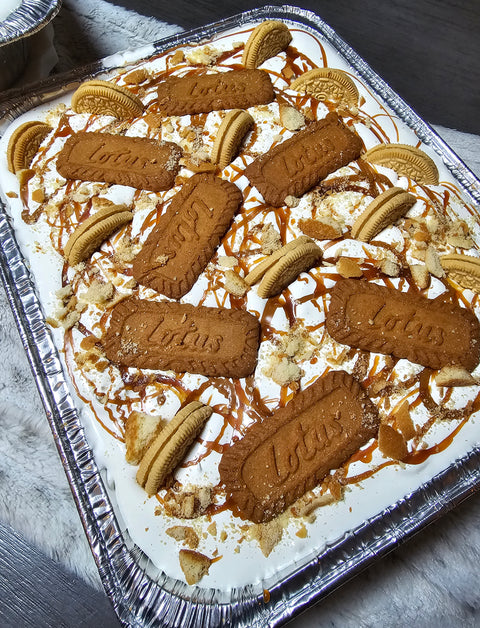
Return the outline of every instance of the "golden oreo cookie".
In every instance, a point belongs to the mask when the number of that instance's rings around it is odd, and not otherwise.
[[[400,144],[380,144],[369,149],[361,156],[364,160],[370,163],[386,167],[395,170],[398,174],[406,176],[420,184],[438,185],[439,181],[439,175],[437,167],[432,159],[422,150],[410,145]]]
[[[397,187],[393,187],[386,190],[373,200],[356,220],[352,228],[351,233],[352,238],[366,242],[371,240],[376,235],[386,227],[394,223],[410,209],[416,203],[416,198],[401,188]]]
[[[20,171],[29,167],[41,143],[52,129],[48,124],[38,121],[30,121],[22,124],[14,131],[9,140],[7,148],[7,162],[9,171],[15,174]]]
[[[293,38],[287,26],[282,22],[274,20],[268,20],[257,26],[250,35],[245,46],[242,58],[242,63],[246,68],[251,69],[257,68],[265,61],[287,48]]]
[[[252,286],[260,281],[267,271],[282,257],[290,251],[295,249],[298,246],[313,242],[308,236],[301,236],[291,241],[279,249],[278,249],[259,263],[249,272],[245,278],[246,283],[250,286]]]
[[[97,212],[89,217],[81,223],[77,227],[70,237],[64,249],[64,255],[70,265],[74,266],[83,261],[93,253],[110,235],[133,219],[133,214],[123,205],[115,205],[113,203],[102,208]]]
[[[452,279],[458,284],[475,292],[480,293],[480,259],[469,255],[459,254],[448,254],[440,257],[440,261],[443,268],[447,273],[448,277]]]
[[[264,275],[258,287],[258,295],[262,298],[269,298],[278,294],[297,278],[301,273],[310,269],[321,259],[322,253],[320,248],[315,243],[311,242],[296,246],[281,257]]]
[[[290,89],[311,95],[322,101],[330,101],[354,106],[358,104],[359,98],[359,92],[353,80],[344,71],[333,68],[326,67],[324,68],[315,68],[302,74],[290,85]]]
[[[212,415],[212,409],[195,400],[182,408],[156,438],[150,446],[142,459],[137,474],[137,481],[146,491],[150,495],[154,495],[163,484],[167,475],[173,471],[185,455],[188,449],[203,427],[206,421]]]
[[[107,81],[99,80],[91,80],[84,83],[73,93],[71,104],[73,110],[77,113],[89,113],[99,115],[109,115],[121,119],[127,119],[140,116],[144,109],[142,101],[128,89]]]
[[[227,113],[220,126],[217,133],[212,150],[212,155],[211,160],[221,168],[226,167],[236,156],[239,150],[241,144],[254,123],[252,116],[244,110],[236,109]]]

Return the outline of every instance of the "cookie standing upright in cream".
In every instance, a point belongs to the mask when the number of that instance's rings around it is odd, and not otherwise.
[[[429,448],[442,443],[463,422],[462,434],[475,443],[468,419],[475,409],[478,387],[435,386],[435,374],[417,364],[372,350],[373,344],[358,350],[335,341],[324,327],[332,290],[354,266],[359,287],[378,282],[402,292],[422,291],[429,300],[440,295],[476,312],[476,297],[447,278],[440,260],[465,250],[477,259],[476,235],[469,233],[471,209],[443,168],[440,179],[422,178],[430,160],[416,138],[362,83],[330,45],[297,26],[287,29],[276,24],[268,33],[281,32],[280,44],[259,46],[257,30],[229,33],[201,46],[183,46],[114,73],[106,83],[86,82],[73,97],[74,108],[59,108],[47,117],[52,129],[19,175],[18,199],[11,201],[12,215],[23,240],[39,240],[43,246],[28,251],[33,261],[64,265],[56,274],[59,307],[47,313],[82,404],[84,421],[115,482],[117,500],[131,537],[161,569],[173,577],[184,578],[178,555],[182,545],[165,532],[178,520],[197,532],[203,586],[227,587],[251,583],[250,558],[264,552],[257,580],[304,558],[381,510],[434,472],[440,456],[428,456]],[[406,468],[400,468],[377,447],[375,420],[353,453],[328,437],[333,463],[306,493],[278,485],[274,506],[277,546],[266,548],[260,528],[234,516],[225,504],[227,495],[218,471],[259,432],[331,371],[340,369],[365,389],[385,432],[394,431]],[[194,436],[173,466],[164,465],[166,432],[152,430],[142,450],[166,475],[153,473],[151,500],[136,481],[137,467],[125,463],[125,428],[131,416],[159,417],[170,422],[193,402],[209,409],[195,427]],[[216,308],[230,317],[248,316],[256,339],[247,370],[239,370],[230,354],[231,371],[206,371],[205,364],[219,354],[215,334],[203,329],[203,308]],[[202,215],[201,226],[217,216],[216,204],[202,197],[178,208],[176,199],[190,189],[193,177],[220,179],[240,191],[241,198],[215,238],[188,228]],[[351,237],[357,220],[377,197],[396,186],[415,200],[405,212],[382,214],[381,231],[366,239]],[[85,174],[57,167],[59,155],[78,137],[116,142],[112,151],[85,153],[98,156],[107,176],[93,177],[88,163],[79,164]],[[130,219],[99,238],[82,259],[68,255],[87,221],[114,205]],[[246,111],[248,126],[226,166],[211,157],[217,136],[231,108]],[[299,456],[299,469],[321,440],[316,426],[299,418],[294,424],[293,453],[283,439],[277,446],[283,465]],[[161,327],[165,317],[153,315],[128,327],[131,304],[142,312],[179,308],[178,333]],[[165,218],[175,211],[177,250],[156,250]],[[155,187],[134,176],[135,169],[159,164],[167,182]],[[335,134],[321,135],[324,151],[314,152],[303,139],[333,123]],[[153,270],[175,288],[188,275],[185,290],[164,292],[156,281],[143,281]],[[251,93],[242,62],[245,50],[255,52],[244,57],[262,88]],[[406,402],[413,429],[402,432],[398,410]],[[179,365],[178,357],[193,352],[200,369]],[[39,272],[35,278],[45,304],[53,300]],[[162,154],[139,152],[132,163],[131,146],[149,145]],[[108,117],[98,108],[97,96],[113,101]],[[320,430],[345,429],[334,414]],[[386,160],[372,149],[377,145],[393,146]],[[151,359],[157,345],[163,348],[163,363],[154,365]],[[303,262],[292,274],[294,248],[299,248]],[[243,324],[230,346],[242,346]],[[420,475],[409,472],[420,459],[425,460]],[[395,485],[396,494],[385,496],[383,484]],[[268,511],[268,490],[259,500]],[[295,535],[307,522],[308,536]],[[281,163],[288,173],[278,178]],[[114,326],[119,311],[122,329]],[[208,531],[213,519],[218,534]],[[440,371],[451,364],[432,365]]]

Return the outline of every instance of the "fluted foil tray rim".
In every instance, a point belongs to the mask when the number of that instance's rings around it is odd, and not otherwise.
[[[161,574],[154,581],[145,571],[146,558],[122,531],[114,510],[113,500],[106,488],[102,470],[98,468],[86,439],[57,351],[51,338],[26,264],[20,251],[7,213],[0,212],[0,271],[27,356],[44,404],[49,422],[104,586],[122,623],[128,626],[264,626],[281,625],[330,592],[475,492],[480,488],[480,449],[475,448],[428,482],[354,530],[350,531],[304,565],[291,565],[289,573],[276,575],[274,581],[261,583],[269,592],[269,601],[258,587],[244,587],[230,590],[228,596],[216,590],[192,587]],[[161,52],[173,46],[206,39],[225,30],[259,19],[281,19],[298,23],[325,38],[417,135],[437,153],[468,196],[480,203],[480,182],[438,135],[318,16],[306,10],[287,5],[264,7],[245,12],[218,22],[157,41],[148,48],[148,54]],[[72,84],[115,69],[116,55],[95,63],[40,82],[27,93],[12,94],[0,107],[0,130],[23,112],[72,88]]]
[[[61,7],[61,0],[22,0],[21,5],[4,19],[0,24],[0,47],[13,42],[24,37],[32,35],[46,26],[57,14]]]

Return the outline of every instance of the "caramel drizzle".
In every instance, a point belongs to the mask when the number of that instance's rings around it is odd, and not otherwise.
[[[232,443],[241,438],[251,423],[261,421],[270,415],[271,400],[263,398],[252,377],[241,380],[209,379],[196,390],[188,389],[181,374],[170,377],[160,373],[144,373],[130,369],[119,369],[123,386],[118,390],[115,369],[109,366],[110,388],[101,394],[95,389],[94,378],[84,371],[82,375],[95,398],[103,398],[107,420],[100,418],[91,400],[80,392],[74,368],[82,337],[104,330],[110,316],[107,309],[89,329],[79,325],[80,340],[70,331],[65,333],[65,355],[69,374],[79,396],[89,407],[102,427],[117,440],[124,441],[124,422],[133,409],[145,409],[157,400],[160,408],[166,391],[176,396],[180,404],[209,394],[209,389],[220,392],[225,402],[213,405],[213,410],[224,419],[216,434],[209,440],[199,440],[200,452],[183,467],[197,464],[214,452],[221,455],[228,445],[221,442],[230,430]],[[82,183],[70,180],[59,192],[65,195],[56,212],[46,212],[48,200],[55,200],[55,193],[31,213],[28,204],[30,180],[36,175],[42,185],[54,157],[44,161],[42,168],[37,165],[56,141],[71,134],[70,114],[64,114],[54,135],[36,158],[30,179],[25,180],[21,188],[23,207],[22,219],[28,224],[35,223],[41,215],[50,227],[52,245],[61,254],[66,241],[77,225],[88,216],[92,208],[91,197],[84,202],[74,200]],[[480,406],[480,394],[465,410],[447,410],[433,401],[428,388],[429,372],[425,369],[418,378],[408,383],[418,394],[411,407],[422,403],[432,416],[419,430],[406,463],[419,464],[432,455],[445,449],[469,418]],[[241,270],[246,273],[249,267],[249,258],[259,252],[259,239],[249,228],[253,220],[264,224],[272,217],[284,243],[292,233],[292,212],[287,206],[273,210],[262,202],[253,202],[248,208],[242,207],[222,243],[226,255],[235,257]],[[310,292],[295,300],[287,288],[280,296],[270,299],[259,316],[262,324],[262,340],[273,340],[287,334],[273,324],[277,314],[283,313],[291,326],[300,321],[296,310],[305,302],[311,301],[320,313],[326,311],[329,291],[326,281],[341,279],[335,271],[326,267],[309,271]],[[357,192],[374,197],[393,183],[387,177],[378,173],[366,162],[358,159],[354,174],[332,178],[321,183],[315,190],[319,198],[342,192]],[[316,118],[320,104],[314,98],[284,91],[295,78],[315,66],[307,56],[290,46],[285,53],[285,64],[280,72],[271,73],[278,102],[304,108],[309,102],[311,118]],[[357,111],[341,111],[348,125],[368,123],[371,132],[381,141],[398,141],[399,131],[395,116],[389,113],[375,94],[370,94],[382,111],[373,117],[362,110],[362,101]],[[426,203],[425,216],[429,208],[446,215],[450,195],[455,196],[472,216],[477,216],[474,208],[464,203],[457,188],[449,183],[442,184],[444,189],[430,189],[410,181],[408,189]],[[114,249],[111,244],[98,253],[95,264],[87,263],[84,272],[76,274],[73,281],[74,294],[82,286],[91,284],[99,268],[112,276],[131,276],[131,266],[121,268],[111,259]],[[140,87],[146,95],[151,94],[162,80],[171,75],[204,74],[207,67],[171,63],[176,49],[156,56],[165,59],[165,68]],[[199,303],[215,298],[217,305],[240,309],[245,308],[246,298],[232,296],[222,290],[221,277],[214,270],[206,269],[207,286]],[[427,449],[419,449],[418,445],[436,420],[450,421],[452,428],[451,435]],[[376,356],[368,373],[362,373],[361,361],[357,361],[357,374],[364,374],[363,383],[366,388],[380,378],[392,378],[396,362],[378,369],[380,359]],[[405,258],[406,249],[400,253],[383,242],[372,242],[395,254],[401,267],[401,282],[411,290],[418,290],[408,270]],[[140,236],[154,226],[166,208],[165,193],[158,193],[156,207],[146,216]],[[220,55],[215,63],[223,68],[231,70],[240,68],[241,46]],[[393,285],[392,281],[380,272],[366,249],[362,269],[367,279],[380,279],[387,285]],[[376,440],[355,454],[344,466],[346,473],[354,462],[371,463],[377,446]],[[124,122],[112,121],[98,129],[98,119],[92,115],[86,122],[84,130],[88,130],[96,122],[96,130],[124,133]],[[367,471],[346,478],[345,483],[355,483],[363,480],[395,461],[386,461]],[[285,405],[299,386],[294,384],[281,387],[278,405]],[[236,165],[230,168],[229,180],[235,183],[243,174],[243,168]],[[191,126],[203,128],[207,114],[191,115]],[[449,298],[459,299],[471,307],[464,297],[444,281]],[[326,48],[316,39],[324,66],[328,65]],[[256,137],[254,130],[242,157],[245,168],[245,158]],[[387,118],[394,134],[389,137],[381,124]],[[150,129],[147,136],[161,139],[161,129]],[[323,330],[323,323],[305,328],[310,332]],[[129,236],[133,226],[127,225],[120,234]],[[153,101],[146,109],[145,114],[156,112]],[[62,276],[64,286],[68,281],[66,264]],[[251,188],[247,186],[243,197],[251,199]],[[322,103],[330,110],[336,109],[335,103]],[[349,357],[361,356],[361,352],[350,350]],[[140,86],[128,86],[133,91],[139,94]],[[325,252],[338,241],[325,244]],[[141,192],[137,191],[133,200],[139,200]],[[380,397],[379,404],[384,405],[386,400]],[[335,258],[324,258],[335,263]],[[312,364],[318,361],[314,354]]]

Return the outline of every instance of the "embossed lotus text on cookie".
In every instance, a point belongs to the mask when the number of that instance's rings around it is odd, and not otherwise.
[[[314,122],[287,140],[277,145],[248,165],[244,172],[249,180],[262,194],[266,202],[274,206],[281,206],[289,195],[300,197],[329,174],[359,157],[362,146],[360,138],[346,127],[339,116],[331,112],[322,120]]]
[[[187,181],[175,197],[167,210],[149,236],[133,264],[133,275],[137,281],[171,298],[178,299],[189,291],[211,258],[232,220],[242,201],[242,195],[236,185],[221,179],[211,174],[197,174]]]
[[[476,317],[470,310],[451,304],[429,299],[418,294],[409,293],[353,279],[347,279],[337,283],[332,290],[330,307],[326,317],[326,328],[330,335],[338,342],[367,351],[391,355],[435,369],[452,364],[460,365],[470,371],[476,367],[480,358],[480,325]]]
[[[321,482],[330,470],[337,468],[377,433],[379,421],[378,411],[355,378],[343,371],[332,371],[294,397],[292,401],[269,417],[249,429],[242,440],[238,441],[223,454],[219,467],[221,480],[225,485],[229,503],[244,516],[257,523],[268,521],[283,511],[306,492]]]
[[[196,306],[174,302],[152,302],[130,298],[116,305],[112,310],[111,321],[103,342],[107,358],[116,364],[138,368],[196,373],[208,376],[241,378],[251,374],[255,370],[259,343],[260,324],[254,316],[245,311]]]
[[[168,189],[174,185],[176,174],[178,173],[181,150],[174,142],[160,142],[146,138],[113,135],[105,133],[89,132],[80,132],[69,137],[57,160],[57,171],[67,179],[78,179],[86,181],[96,181],[124,185],[155,192]]]
[[[243,109],[260,104],[266,104],[273,101],[274,97],[273,85],[269,76],[264,70],[247,69],[197,76],[175,77],[169,77],[160,84],[157,91],[158,99],[156,105],[159,111],[165,115],[183,115],[201,113],[208,113],[212,111],[237,108]]]

